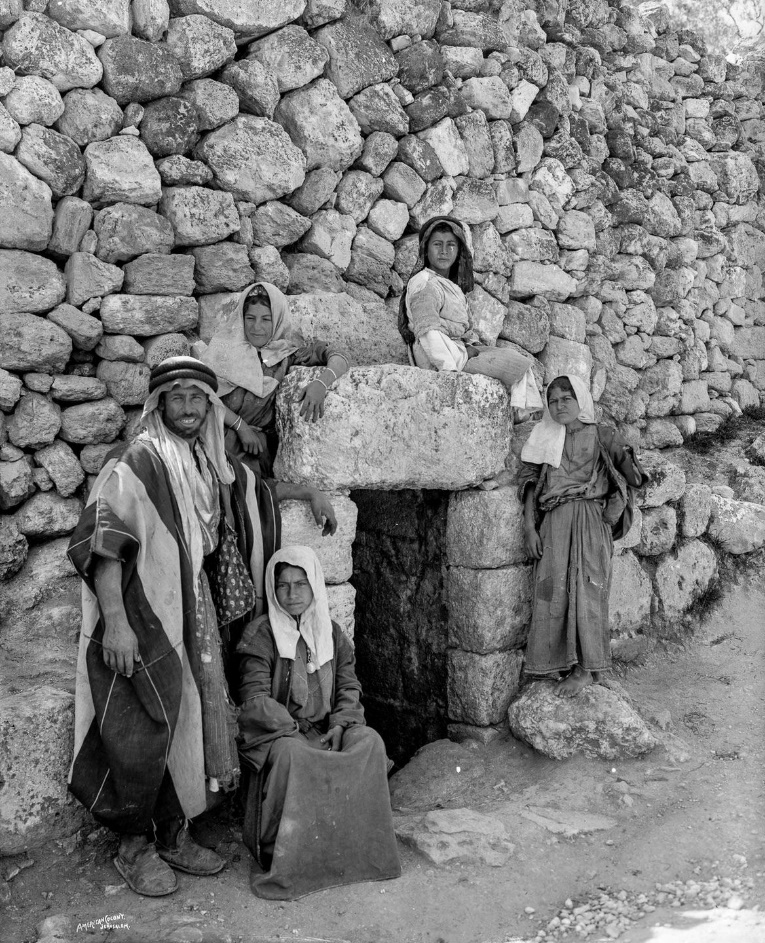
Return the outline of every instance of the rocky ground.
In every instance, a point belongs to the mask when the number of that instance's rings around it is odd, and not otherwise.
[[[576,758],[561,762],[544,758],[512,739],[481,746],[440,741],[425,748],[391,782],[402,848],[403,876],[397,881],[329,890],[290,904],[260,901],[249,893],[247,856],[239,841],[235,818],[208,822],[201,837],[227,856],[230,866],[217,878],[199,880],[181,874],[178,894],[165,900],[142,900],[127,890],[111,864],[113,841],[101,831],[1,862],[10,896],[0,935],[8,943],[38,940],[202,943],[296,941],[302,943],[502,943],[506,941],[623,939],[624,943],[722,943],[765,939],[765,863],[762,810],[765,787],[762,727],[765,693],[759,669],[765,654],[765,592],[751,581],[734,586],[688,644],[669,644],[618,680],[664,744],[642,759],[614,762]],[[116,917],[116,929],[106,931],[103,918]],[[443,863],[430,861],[413,843]]]

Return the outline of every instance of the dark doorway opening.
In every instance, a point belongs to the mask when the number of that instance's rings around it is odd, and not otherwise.
[[[444,543],[449,492],[438,491],[355,491],[350,496],[358,507],[357,533],[353,551],[354,571],[352,582],[356,590],[355,639],[358,675],[362,685],[367,720],[384,738],[389,755],[401,766],[424,744],[447,736],[447,611],[444,592]]]

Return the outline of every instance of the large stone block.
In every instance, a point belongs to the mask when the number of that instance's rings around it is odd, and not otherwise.
[[[693,538],[701,536],[706,530],[711,514],[711,502],[712,492],[708,485],[693,483],[688,485],[682,497],[680,507],[681,511],[682,533],[684,537]]]
[[[23,129],[21,141],[15,151],[16,159],[37,177],[47,183],[56,198],[75,193],[79,190],[85,175],[85,164],[78,146],[66,136],[55,131],[37,124],[31,124]]]
[[[99,49],[98,57],[103,66],[103,89],[122,106],[132,102],[142,103],[177,93],[180,88],[183,78],[179,63],[166,44],[151,43],[127,35],[112,39],[107,39]]]
[[[196,299],[185,296],[122,295],[109,295],[103,300],[100,311],[104,332],[114,334],[129,334],[145,337],[160,334],[191,329],[196,325],[198,318],[198,305]]]
[[[346,169],[359,157],[363,149],[363,143],[358,122],[331,82],[321,77],[310,85],[285,95],[275,110],[275,119],[285,128],[293,142],[298,146],[305,156],[305,170],[322,167],[338,171]]]
[[[103,360],[97,367],[97,378],[103,381],[110,396],[122,406],[135,406],[142,405],[148,396],[149,392],[150,367],[145,363]]]
[[[544,381],[545,385],[561,374],[566,373],[576,375],[589,384],[592,367],[592,354],[587,346],[560,337],[550,336],[546,348],[539,354],[539,358],[545,369]]]
[[[481,654],[454,649],[448,652],[448,678],[447,691],[449,720],[483,726],[501,723],[513,697],[517,694],[522,664],[522,652],[514,650]]]
[[[376,33],[360,21],[345,19],[324,27],[314,33],[314,39],[327,49],[329,56],[327,75],[344,99],[350,98],[366,87],[387,81],[396,75],[399,67],[391,51]]]
[[[686,476],[684,471],[677,465],[664,458],[659,451],[643,451],[640,456],[640,460],[648,476],[648,481],[638,493],[637,498],[637,504],[641,507],[658,507],[668,502],[679,500],[685,492],[686,484]]]
[[[337,518],[338,528],[334,535],[324,538],[314,518],[308,502],[292,500],[281,502],[280,507],[282,519],[282,547],[293,545],[303,545],[308,546],[315,551],[321,564],[326,582],[330,584],[340,584],[348,581],[353,572],[352,545],[356,532],[357,507],[345,494],[336,492],[328,494]]]
[[[656,586],[664,617],[668,620],[675,620],[703,594],[717,575],[717,560],[714,551],[706,544],[699,540],[691,540],[679,547],[672,553],[662,558],[657,567],[655,577]]]
[[[482,569],[451,566],[448,571],[447,588],[449,611],[448,646],[480,654],[522,648],[525,644],[531,618],[533,593],[531,565]]]
[[[47,6],[47,15],[61,25],[72,31],[84,30],[98,33],[107,38],[130,32],[130,0],[51,0]]]
[[[51,309],[63,300],[65,291],[65,282],[63,274],[52,261],[25,251],[7,250],[0,250],[0,310],[5,314],[20,312],[43,312]]]
[[[123,119],[122,110],[115,100],[98,88],[91,89],[74,89],[65,95],[63,101],[64,109],[55,126],[58,131],[72,139],[81,148],[94,141],[101,141],[115,136],[121,130]]]
[[[677,517],[675,509],[666,505],[659,507],[647,507],[643,509],[641,540],[636,549],[638,553],[644,556],[656,556],[667,552],[671,549],[675,542],[677,531]]]
[[[195,286],[194,279],[195,261],[192,255],[153,253],[145,253],[124,266],[124,288],[128,294],[171,295],[192,295]]]
[[[320,339],[348,351],[355,364],[362,366],[377,364],[407,364],[406,352],[397,329],[397,312],[381,302],[360,303],[345,293],[312,292],[289,297],[294,326],[304,338]]]
[[[651,616],[652,586],[650,578],[630,551],[613,556],[612,569],[612,579],[609,606],[610,627],[612,634],[620,634],[629,632],[647,625]]]
[[[174,244],[174,232],[170,221],[148,208],[127,203],[117,203],[96,214],[93,227],[97,237],[96,255],[104,261],[112,263],[127,261],[145,253],[169,253]]]
[[[98,207],[121,202],[148,205],[156,204],[161,194],[161,179],[148,150],[142,142],[133,136],[120,135],[104,141],[96,141],[86,147],[84,156],[87,169],[85,182],[82,193],[84,199]]]
[[[218,186],[228,191],[238,200],[260,203],[283,196],[299,187],[305,179],[305,157],[282,127],[266,118],[247,115],[241,115],[207,135],[195,151],[196,156],[205,161],[213,171]]]
[[[4,99],[4,111],[15,125],[4,122],[6,138],[3,150],[9,153],[14,149],[8,145],[12,142],[6,137],[9,133],[13,137],[20,133],[20,127],[34,123],[46,126],[51,126],[63,112],[64,104],[61,96],[53,84],[39,75],[16,76],[13,86]]]
[[[0,855],[20,854],[28,849],[48,842],[57,837],[68,837],[86,822],[87,812],[67,791],[67,776],[73,747],[74,725],[74,695],[47,686],[0,698],[0,775],[3,785],[0,799]]]
[[[297,19],[306,7],[306,0],[285,0],[277,4],[255,0],[170,0],[171,13],[177,17],[199,14],[243,36],[255,37],[270,33],[282,26]]]
[[[81,403],[62,410],[60,437],[70,443],[90,445],[113,441],[125,425],[126,417],[119,404],[109,397],[97,401]]]
[[[725,552],[738,555],[756,550],[765,545],[765,509],[763,505],[726,498],[713,493],[711,498],[712,508],[708,531],[709,535]]]
[[[44,250],[50,239],[53,221],[52,194],[50,187],[31,173],[13,157],[0,152],[0,247],[38,251]]]
[[[160,211],[169,221],[174,229],[176,246],[199,245],[208,245],[219,241],[240,230],[240,222],[232,193],[211,190],[204,187],[191,186],[163,188],[159,207]]]
[[[31,12],[24,15],[5,32],[2,44],[4,63],[21,74],[38,75],[47,79],[61,92],[74,88],[91,88],[102,79],[103,69],[90,43],[81,36],[62,27],[44,14]]]
[[[614,691],[601,685],[590,685],[574,698],[562,698],[555,695],[553,684],[538,680],[528,687],[517,701],[511,705],[508,715],[512,733],[541,753],[554,759],[565,759],[577,753],[593,758],[612,759],[639,756],[649,752],[657,745],[657,740],[634,709]]]
[[[71,354],[72,342],[68,334],[57,325],[35,315],[22,312],[9,312],[3,314],[0,321],[2,328],[2,343],[0,343],[0,367],[12,370],[49,370],[53,372],[62,372]]]
[[[20,533],[29,538],[49,538],[63,536],[73,531],[79,519],[82,509],[82,504],[77,498],[63,498],[53,492],[38,492],[25,503],[12,517]]]
[[[373,23],[383,39],[387,41],[399,35],[419,35],[426,39],[433,35],[441,8],[438,0],[380,0],[370,10]]]
[[[276,78],[280,94],[302,87],[321,75],[330,57],[326,49],[310,37],[306,30],[299,26],[292,24],[249,45],[247,52],[248,58],[257,60],[272,71]]]
[[[517,497],[515,487],[502,487],[492,491],[468,490],[451,495],[449,501],[446,536],[446,553],[449,564],[453,567],[496,568],[525,563],[527,559],[524,543],[523,508]]]
[[[67,555],[68,538],[60,538],[32,546],[26,560],[20,570],[11,578],[0,584],[0,618],[6,626],[10,617],[14,615],[21,615],[41,608],[40,604],[59,593],[79,589],[80,583],[73,566]],[[12,520],[6,516],[5,520]]]
[[[67,303],[76,307],[95,297],[100,297],[121,290],[124,278],[121,268],[100,260],[90,253],[75,252],[68,259],[65,268],[65,274],[67,282]]]
[[[36,489],[33,481],[31,468],[27,460],[24,458],[13,461],[0,461],[0,511],[7,511],[22,503],[34,493]],[[14,554],[7,559],[3,548],[0,552],[0,571],[7,575],[17,569],[21,565],[18,561],[14,562]],[[18,530],[13,524],[14,535],[4,528],[0,532],[0,536],[5,540],[12,540],[19,551]],[[26,544],[22,537],[22,546],[25,553]]]
[[[198,127],[200,131],[215,129],[237,117],[239,109],[239,100],[235,91],[227,85],[209,78],[204,78],[185,83],[179,94],[194,105],[197,113]]]
[[[170,19],[167,36],[167,47],[177,61],[184,80],[193,80],[208,76],[233,59],[236,54],[236,44],[233,31],[203,15],[191,14]]]
[[[58,493],[63,497],[70,497],[84,481],[85,474],[72,449],[65,442],[57,441],[52,444],[38,451],[35,455],[35,462],[46,470],[54,484]]]
[[[293,370],[281,386],[278,403],[280,447],[276,462],[276,476],[290,481],[310,483],[323,488],[367,488],[391,490],[406,488],[431,488],[454,490],[474,485],[502,469],[509,447],[512,427],[509,398],[500,382],[479,376],[440,373],[393,365],[354,369],[339,380],[326,400],[324,418],[316,424],[300,419],[295,394],[314,373],[305,369]]]
[[[224,241],[213,245],[196,247],[190,250],[190,258],[195,261],[194,278],[197,290],[201,294],[239,291],[256,280],[255,274],[249,262],[247,247],[237,243]]]
[[[566,301],[577,289],[577,281],[565,272],[555,263],[543,264],[539,262],[522,260],[514,264],[509,286],[510,295],[514,298],[524,298],[541,295],[552,301]]]
[[[36,449],[53,442],[60,428],[61,422],[60,409],[43,395],[39,393],[24,391],[20,401],[8,423],[8,439],[18,448],[32,448]]]

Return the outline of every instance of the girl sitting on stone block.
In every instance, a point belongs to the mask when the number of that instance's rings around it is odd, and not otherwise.
[[[534,560],[532,621],[526,650],[525,673],[558,679],[556,695],[573,697],[611,666],[608,602],[610,590],[613,543],[628,531],[632,520],[632,488],[641,487],[647,479],[631,448],[615,429],[596,424],[593,399],[585,383],[574,375],[560,375],[547,388],[545,414],[522,448],[519,497],[524,505],[525,540],[527,552]]]
[[[275,427],[275,403],[279,385],[292,366],[324,366],[324,372],[301,389],[301,418],[315,422],[323,416],[325,397],[333,382],[349,370],[350,358],[343,350],[318,339],[307,345],[291,328],[289,303],[280,290],[270,283],[260,282],[249,286],[239,293],[236,305],[225,310],[209,345],[199,341],[194,347],[194,354],[217,373],[222,400],[227,408],[225,422],[227,429],[225,441],[227,450],[263,476],[270,477],[278,443]]]
[[[460,221],[447,216],[437,216],[428,221],[421,229],[419,240],[419,257],[401,300],[399,312],[399,330],[408,348],[410,363],[419,367],[441,371],[459,371],[493,377],[501,380],[511,392],[512,406],[524,409],[542,409],[542,403],[531,368],[531,360],[511,348],[498,348],[481,345],[475,331],[471,328],[466,294],[474,287],[470,231]]]

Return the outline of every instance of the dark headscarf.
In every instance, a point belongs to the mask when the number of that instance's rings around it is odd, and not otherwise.
[[[473,261],[464,226],[461,222],[449,216],[436,216],[427,221],[422,227],[419,234],[419,251],[418,258],[409,279],[427,267],[427,247],[431,235],[437,228],[447,228],[451,230],[459,242],[459,255],[449,274],[449,278],[466,294],[474,288]],[[409,326],[406,304],[406,290],[400,300],[398,320],[398,329],[405,343],[410,347],[414,344],[416,338]]]

